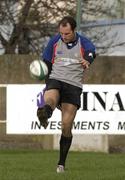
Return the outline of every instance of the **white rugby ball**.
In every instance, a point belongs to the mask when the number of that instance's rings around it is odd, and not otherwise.
[[[35,60],[31,62],[30,65],[30,73],[33,78],[41,80],[44,80],[46,76],[48,73],[48,68],[46,64],[44,64],[46,63],[41,60]]]

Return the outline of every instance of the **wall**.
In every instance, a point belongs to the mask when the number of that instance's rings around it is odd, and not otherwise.
[[[47,136],[43,135],[39,136],[30,135],[26,136],[22,135],[6,135],[6,122],[5,124],[6,116],[6,89],[5,85],[8,84],[30,84],[41,83],[41,82],[34,80],[30,77],[29,70],[29,66],[30,62],[36,58],[38,57],[34,56],[30,56],[22,55],[15,56],[17,55],[3,55],[5,56],[0,56],[0,149],[9,148],[37,148],[48,149],[52,148],[53,144],[53,137],[51,136]],[[16,106],[15,109],[16,111]]]

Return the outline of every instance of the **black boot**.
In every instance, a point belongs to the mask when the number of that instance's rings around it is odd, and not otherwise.
[[[49,119],[52,115],[53,110],[52,109],[50,105],[46,104],[45,106],[41,107],[40,106],[37,110],[37,115],[41,125],[42,126],[46,129],[48,125],[48,117]]]

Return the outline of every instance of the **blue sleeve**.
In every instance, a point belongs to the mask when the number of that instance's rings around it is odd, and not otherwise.
[[[96,56],[95,50],[96,52],[94,44],[87,38],[84,36],[80,36],[81,40],[81,45],[84,50],[84,58],[90,62],[91,64],[93,62]]]
[[[57,35],[50,39],[45,49],[44,50],[42,57],[44,61],[47,61],[51,62],[53,57],[53,54],[54,46],[59,39],[60,37],[59,33],[58,35]]]

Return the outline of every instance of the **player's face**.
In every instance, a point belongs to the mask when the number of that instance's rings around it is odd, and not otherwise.
[[[60,25],[59,27],[59,31],[64,42],[67,43],[68,43],[74,40],[75,38],[75,33],[71,28],[70,24],[68,22],[66,26],[64,26]]]

